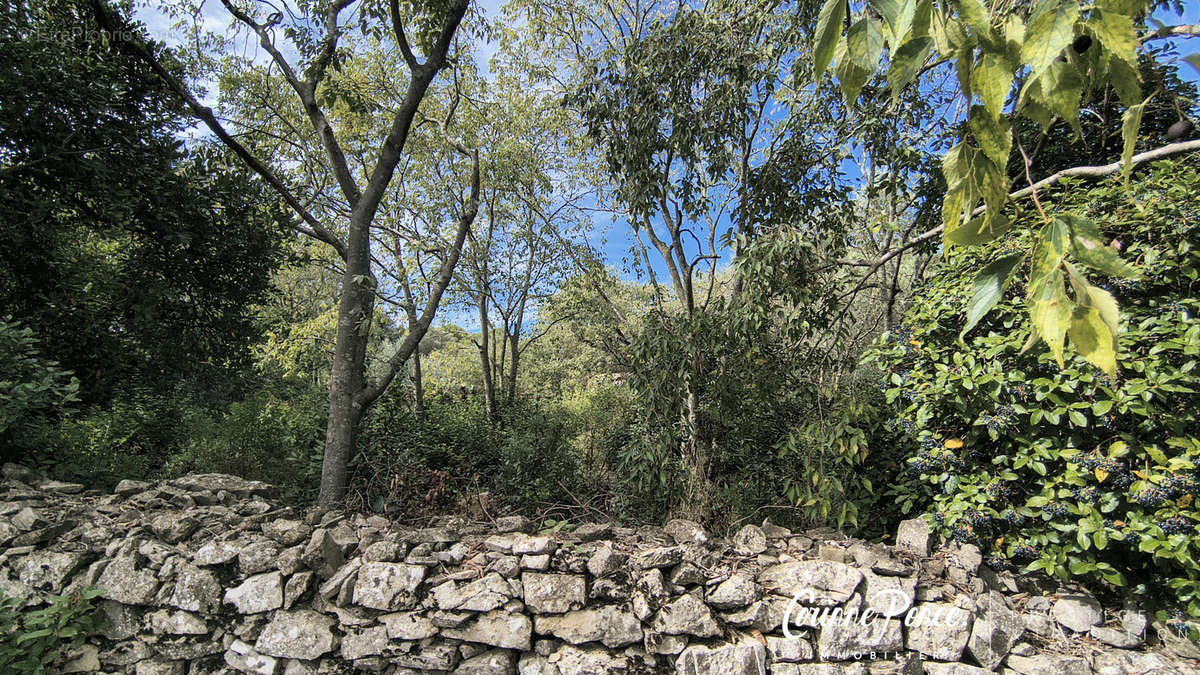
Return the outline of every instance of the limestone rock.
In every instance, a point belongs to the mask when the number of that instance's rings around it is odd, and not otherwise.
[[[811,660],[816,657],[812,646],[809,641],[798,636],[788,638],[768,635],[765,639],[767,652],[773,665],[779,663],[797,663]]]
[[[173,514],[164,514],[153,519],[150,524],[151,531],[162,540],[172,544],[184,541],[190,537],[199,527],[200,523],[194,518],[187,516],[180,517]]]
[[[442,633],[445,637],[508,649],[529,650],[532,631],[532,622],[523,614],[494,610],[480,616],[463,627],[443,629]]]
[[[22,559],[16,566],[18,579],[23,583],[36,589],[58,592],[63,589],[69,577],[74,574],[86,564],[88,559],[85,553],[73,552],[37,551]]]
[[[247,498],[253,496],[273,496],[278,492],[277,488],[263,482],[247,480],[239,477],[225,474],[210,473],[208,474],[192,474],[169,481],[169,485],[190,492],[202,492],[206,491],[214,493],[224,491],[240,498]]]
[[[146,615],[147,624],[152,633],[174,635],[203,635],[208,633],[208,626],[202,618],[188,612],[160,610]]]
[[[376,626],[364,629],[348,631],[341,641],[341,655],[343,659],[354,660],[370,656],[376,656],[384,653],[388,646],[389,637],[385,626]]]
[[[702,645],[693,645],[684,650],[677,659],[675,671],[678,675],[765,675],[767,660],[765,647],[757,640],[743,640],[737,643],[710,647]]]
[[[1131,634],[1124,630],[1121,630],[1099,626],[1093,626],[1090,630],[1089,634],[1094,639],[1105,644],[1122,649],[1134,649],[1141,645],[1142,641],[1141,638]]]
[[[455,675],[513,675],[515,672],[513,655],[511,651],[499,649],[491,649],[476,655],[459,663],[458,667],[453,671]]]
[[[864,578],[861,571],[840,563],[813,560],[784,563],[767,568],[758,575],[758,581],[766,592],[789,597],[798,597],[801,604],[824,607],[841,605],[849,599]]]
[[[1100,624],[1103,619],[1103,611],[1098,601],[1089,595],[1076,594],[1061,596],[1054,605],[1050,615],[1061,625],[1076,632],[1088,632],[1092,627]]]
[[[663,529],[679,545],[692,544],[702,545],[708,542],[709,535],[701,525],[693,521],[682,519],[674,519],[667,522]]]
[[[359,571],[353,593],[353,602],[358,605],[375,609],[388,610],[404,609],[412,605],[414,601],[412,595],[424,578],[425,568],[420,566],[390,563],[365,563]]]
[[[222,601],[227,604],[234,604],[239,614],[254,614],[273,610],[281,608],[283,604],[283,581],[280,572],[273,572],[252,576],[244,580],[239,586],[227,590]]]
[[[922,657],[939,661],[959,661],[970,637],[973,618],[971,613],[947,603],[920,603],[913,608],[914,621],[907,626],[906,649],[920,653]]]
[[[124,555],[116,558],[105,567],[96,584],[104,590],[104,597],[128,605],[148,605],[153,604],[158,588],[158,580],[153,572],[143,567],[133,555]]]
[[[994,590],[979,599],[976,615],[967,649],[968,653],[985,668],[994,669],[1001,663],[1025,632],[1025,626],[1021,616],[1007,606],[1002,595]]]
[[[1092,670],[1085,658],[1054,654],[1038,654],[1030,657],[1025,657],[1010,655],[1006,662],[1008,668],[1021,675],[1092,675]]]
[[[316,659],[333,650],[335,646],[335,639],[331,629],[334,619],[311,610],[277,611],[272,620],[265,627],[255,643],[255,648],[261,653],[276,657],[306,660]]]
[[[309,539],[312,528],[301,520],[279,519],[265,522],[261,528],[263,533],[278,544],[287,547],[299,544]]]
[[[516,532],[529,533],[533,531],[534,525],[532,521],[526,517],[518,515],[500,517],[495,520],[496,531],[499,533],[507,533]]]
[[[609,539],[612,535],[613,530],[611,524],[605,523],[600,524],[592,523],[586,523],[575,529],[571,534],[572,538],[581,542],[589,542]]]
[[[638,553],[632,558],[632,563],[635,568],[643,570],[664,568],[676,565],[683,559],[683,549],[677,546],[647,549]]]
[[[480,612],[489,611],[502,606],[515,596],[508,582],[498,574],[490,573],[481,578],[461,586],[450,580],[433,589],[432,595],[439,608],[445,610],[472,611]]]
[[[221,600],[221,587],[216,577],[209,571],[200,569],[194,565],[184,564],[177,568],[175,583],[171,594],[167,601],[168,605],[192,612],[207,612],[217,607]]]
[[[719,609],[730,609],[747,606],[762,596],[762,591],[754,581],[745,574],[735,574],[715,587],[708,595],[708,604]]]
[[[737,553],[744,555],[756,555],[766,551],[768,543],[766,535],[760,527],[753,525],[746,525],[739,530],[734,536],[732,542]]]
[[[586,586],[585,577],[578,575],[546,574],[527,572],[522,577],[525,605],[535,614],[558,614],[581,608],[586,601]]]
[[[587,571],[597,578],[605,577],[618,572],[627,560],[627,555],[615,551],[610,545],[602,544],[596,550],[589,559],[587,563]]]
[[[195,565],[203,566],[220,565],[225,564],[237,558],[242,547],[239,542],[222,540],[214,540],[206,543],[199,548],[193,556],[192,560]]]
[[[900,620],[877,618],[864,624],[857,621],[831,621],[821,627],[818,634],[817,645],[818,654],[821,660],[832,661],[856,660],[872,652],[894,652],[904,648],[904,639]]]
[[[610,606],[572,611],[560,616],[536,616],[536,626],[539,634],[552,635],[572,644],[579,644],[591,642],[600,642],[611,648],[619,647],[643,641],[643,633],[641,624],[633,614],[618,607]]]
[[[655,632],[669,634],[684,634],[699,637],[718,637],[721,633],[720,628],[707,605],[691,595],[683,595],[660,608],[653,621],[652,627]]]
[[[242,574],[247,575],[257,574],[276,569],[280,552],[278,547],[274,542],[263,539],[258,539],[242,547],[238,554],[238,565]]]
[[[896,540],[896,548],[910,552],[922,557],[926,557],[930,555],[931,533],[928,525],[922,517],[903,521],[899,524]]]
[[[388,638],[408,641],[425,639],[436,634],[437,629],[431,620],[415,612],[401,612],[380,616],[378,620],[386,626]]]
[[[225,652],[224,659],[226,664],[237,671],[262,675],[275,675],[279,668],[279,659],[259,653],[249,644],[240,640],[235,640]]]

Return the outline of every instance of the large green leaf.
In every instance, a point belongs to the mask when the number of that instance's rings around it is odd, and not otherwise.
[[[847,44],[844,40],[838,44],[835,71],[842,92],[847,105],[853,105],[862,89],[870,79],[874,71],[859,67],[847,54]]]
[[[889,84],[892,90],[893,101],[897,100],[901,92],[916,76],[924,65],[932,51],[933,45],[932,39],[928,37],[920,37],[907,41],[896,53],[892,55],[888,75]]]
[[[1200,54],[1193,54],[1183,58],[1188,63],[1200,74]]]
[[[826,71],[833,58],[837,44],[840,38],[848,0],[826,0],[818,16],[818,21],[816,31],[816,43],[814,49],[815,75],[818,78]]]
[[[1122,104],[1128,107],[1136,105],[1142,101],[1142,92],[1140,84],[1140,75],[1137,69],[1118,57],[1110,54],[1106,56],[1109,80],[1115,90]]]
[[[877,20],[867,17],[863,17],[853,24],[847,34],[847,52],[850,60],[858,67],[873,74],[878,67],[884,44],[881,23]]]
[[[987,40],[992,39],[992,30],[988,11],[981,0],[954,0],[954,5],[963,21],[978,37]]]
[[[1083,81],[1076,67],[1068,61],[1055,61],[1034,79],[1028,93],[1029,98],[1036,101],[1052,113],[1068,123],[1079,133],[1079,106],[1083,91]]]
[[[1097,223],[1091,219],[1075,214],[1064,214],[1060,217],[1070,230],[1070,249],[1073,256],[1090,268],[1108,276],[1129,279],[1140,277],[1140,271],[1120,258],[1118,251],[1106,243]]]
[[[1007,117],[995,117],[981,105],[971,107],[969,119],[969,126],[984,155],[988,158],[998,167],[1006,166],[1012,145],[1012,136],[1011,123]]]
[[[968,306],[965,326],[960,333],[960,338],[968,332],[998,303],[1010,283],[1013,269],[1020,263],[1024,256],[1019,254],[1002,257],[994,261],[984,268],[975,279],[973,296]]]
[[[1021,51],[1021,57],[1024,63],[1030,66],[1035,77],[1052,64],[1063,50],[1074,40],[1074,24],[1079,14],[1079,7],[1076,0],[1041,0],[1035,11],[1035,16],[1027,27],[1025,41]]]
[[[972,74],[972,84],[974,91],[980,98],[985,108],[992,116],[997,117],[1002,115],[1005,101],[1012,86],[1014,71],[1004,56],[990,53],[984,53]]]
[[[1011,230],[1017,221],[1001,216],[989,225],[988,219],[984,216],[979,216],[960,226],[946,231],[942,240],[951,245],[971,246],[984,244],[993,240]]]
[[[1098,9],[1092,13],[1086,25],[1091,29],[1108,53],[1117,57],[1136,69],[1138,60],[1137,51],[1139,43],[1134,25],[1130,17],[1123,14]]]
[[[1146,100],[1127,109],[1122,118],[1122,135],[1123,141],[1122,164],[1122,177],[1127,183],[1132,167],[1132,163],[1137,137],[1145,107],[1150,99]]]

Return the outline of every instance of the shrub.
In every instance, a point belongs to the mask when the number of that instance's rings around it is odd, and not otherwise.
[[[59,368],[57,362],[45,359],[39,352],[37,339],[32,330],[9,317],[0,319],[0,442],[7,441],[13,449],[21,450],[34,446],[25,435],[39,436],[44,432],[40,428],[51,415],[77,399],[79,381],[69,372]]]
[[[1018,215],[1027,225],[984,247],[953,249],[927,288],[916,296],[902,327],[883,337],[873,355],[887,370],[887,398],[899,408],[892,425],[907,437],[909,480],[891,491],[905,511],[931,508],[934,526],[948,537],[981,545],[993,564],[1050,573],[1058,577],[1099,580],[1140,592],[1160,592],[1164,601],[1183,603],[1192,616],[1200,615],[1200,513],[1195,499],[1200,490],[1200,396],[1196,388],[1200,335],[1196,286],[1200,270],[1200,169],[1196,160],[1160,163],[1126,188],[1117,178],[1087,189],[1068,183],[1041,202],[1094,219],[1127,260],[1137,261],[1145,275],[1139,280],[1097,279],[1121,303],[1120,376],[1113,380],[1070,351],[1062,371],[1041,347],[1023,350],[1030,328],[1021,302],[1023,269],[997,307],[961,342],[957,336],[974,274],[991,260],[1015,250],[1025,250],[1040,218],[1030,210]]]
[[[22,600],[0,596],[0,672],[40,674],[45,672],[48,665],[82,643],[84,639],[100,628],[104,616],[93,601],[103,593],[100,589],[86,588],[65,596],[51,596],[49,606],[35,611],[24,611]]]

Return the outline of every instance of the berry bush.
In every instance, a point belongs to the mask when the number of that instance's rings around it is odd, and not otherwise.
[[[955,248],[927,287],[913,300],[901,328],[883,336],[869,356],[887,370],[886,397],[896,407],[891,426],[906,438],[907,478],[890,489],[905,512],[930,510],[933,524],[945,536],[979,545],[993,564],[1084,581],[1097,581],[1154,596],[1165,605],[1200,617],[1200,507],[1200,396],[1196,369],[1200,351],[1200,295],[1197,291],[1200,255],[1200,162],[1194,159],[1161,163],[1123,184],[1118,177],[1100,184],[1068,184],[1040,198],[1052,219],[1055,211],[1079,214],[1095,221],[1124,259],[1135,262],[1141,274],[1134,280],[1091,278],[1118,299],[1121,315],[1117,378],[1111,378],[1071,352],[1063,370],[1040,344],[1023,350],[1031,330],[1021,300],[1028,268],[1020,270],[1000,304],[962,339],[959,335],[975,275],[993,259],[1024,249],[1043,221],[1031,204],[1015,215],[1026,225],[983,247]]]

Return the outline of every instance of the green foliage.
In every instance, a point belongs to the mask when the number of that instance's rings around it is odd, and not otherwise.
[[[28,612],[21,600],[0,595],[0,670],[6,673],[41,674],[57,659],[79,645],[101,627],[104,616],[94,601],[103,594],[101,589],[90,587],[63,596],[51,595],[49,606]]]
[[[77,400],[78,381],[70,372],[62,370],[56,362],[45,359],[39,352],[37,338],[32,330],[7,316],[0,319],[0,400],[0,441],[13,443],[16,437],[33,432],[36,426],[43,424],[48,416],[61,412],[64,407]]]
[[[1027,211],[1016,215],[1022,226],[983,247],[950,249],[944,264],[904,317],[906,325],[883,338],[872,356],[888,369],[887,398],[899,407],[893,425],[908,437],[907,461],[911,479],[890,490],[905,512],[931,508],[937,528],[951,538],[980,544],[994,565],[1014,564],[1027,571],[1041,570],[1059,577],[1099,580],[1159,595],[1162,602],[1184,604],[1193,616],[1200,615],[1200,505],[1200,391],[1196,387],[1196,369],[1200,362],[1200,305],[1194,288],[1200,275],[1200,198],[1200,165],[1193,160],[1161,163],[1124,186],[1118,177],[1086,190],[1068,183],[1055,192],[1053,222],[1080,229],[1097,247],[1085,254],[1091,261],[1115,260],[1116,250],[1137,263],[1140,277],[1131,280],[1124,267],[1096,265],[1097,286],[1083,289],[1122,302],[1116,374],[1109,375],[1095,365],[1098,346],[1077,338],[1080,322],[1116,321],[1111,308],[1098,303],[1072,315],[1065,331],[1077,331],[1059,369],[1052,354],[1029,352],[1025,341],[1033,331],[1020,299],[1039,279],[1028,261],[1015,266],[1010,286],[1000,293],[994,308],[961,340],[956,330],[976,272],[1040,239],[1044,256],[1048,235],[1027,225],[1040,217]],[[1066,236],[1059,232],[1060,242],[1052,257],[1064,255]]]
[[[309,387],[293,386],[254,392],[242,400],[231,403],[227,411],[217,414],[198,409],[190,411],[176,451],[168,459],[163,469],[164,475],[173,476],[191,472],[222,472],[271,483],[282,488],[285,500],[302,503],[314,497],[319,480],[319,467],[324,435],[325,412],[323,391]]]
[[[878,69],[887,43],[889,79],[896,87],[910,82],[913,71],[932,57],[931,66],[953,62],[961,96],[970,108],[961,140],[946,152],[942,167],[947,187],[942,202],[943,243],[947,246],[980,245],[996,237],[1008,224],[1003,215],[1013,189],[1008,164],[1013,153],[1013,120],[1035,121],[1046,134],[1060,119],[1081,137],[1080,102],[1110,86],[1125,108],[1121,122],[1123,171],[1127,178],[1147,102],[1142,97],[1138,32],[1159,0],[1134,0],[1119,3],[1042,0],[1030,7],[995,3],[989,8],[979,1],[907,0],[870,4],[842,35],[842,26],[829,20],[849,10],[851,3],[829,0],[822,12],[816,40],[817,75],[825,71],[831,44],[836,43],[837,64],[835,72],[848,102],[855,102],[868,78]],[[1034,341],[1042,340],[1063,368],[1063,345],[1068,335],[1076,351],[1111,375],[1115,375],[1118,308],[1112,296],[1090,284],[1075,264],[1085,265],[1091,272],[1111,275],[1121,263],[1116,253],[1096,240],[1076,215],[1064,214],[1052,221],[1044,219],[1038,235],[1024,241],[1033,249],[1027,301]],[[1016,268],[1016,259],[985,272],[968,316],[968,328],[984,314],[1008,282],[1005,272]],[[913,63],[912,52],[920,54],[920,63]],[[936,46],[936,55],[926,48],[929,42]],[[1084,254],[1105,252],[1103,259]]]

